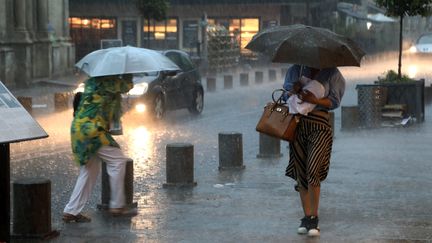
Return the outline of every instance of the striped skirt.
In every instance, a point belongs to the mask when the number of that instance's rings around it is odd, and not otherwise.
[[[329,115],[321,112],[319,113],[311,113],[307,116],[302,116],[297,127],[296,138],[294,142],[289,143],[289,154],[290,156],[289,163],[286,169],[286,176],[293,178],[297,183],[295,188],[298,192],[298,186],[307,189],[309,185],[316,186],[320,186],[320,182],[326,178],[328,174],[330,163],[330,158],[333,140],[331,126],[329,122]]]

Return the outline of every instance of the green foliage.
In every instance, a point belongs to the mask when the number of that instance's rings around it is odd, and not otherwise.
[[[160,21],[165,19],[167,10],[168,10],[169,4],[167,0],[135,0],[137,8],[142,15],[143,16],[147,19],[153,19],[157,21]]]
[[[380,7],[386,8],[386,14],[390,16],[403,16],[407,15],[409,16],[413,16],[417,15],[426,16],[430,15],[431,11],[431,6],[432,0],[375,0],[376,4]]]
[[[398,83],[411,82],[416,80],[410,78],[406,75],[401,75],[401,78],[398,77],[398,73],[392,70],[388,70],[386,74],[385,72],[383,77],[379,76],[378,79],[378,83]]]

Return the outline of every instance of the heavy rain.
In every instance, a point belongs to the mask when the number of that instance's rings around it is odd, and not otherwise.
[[[299,23],[318,26],[316,15],[321,6],[319,1],[309,1],[300,9],[314,9],[305,16],[295,16],[288,20],[286,15],[279,16],[275,24],[269,16],[291,8],[298,9],[296,3],[281,4],[277,1],[222,1],[213,12],[203,14],[202,9],[208,9],[205,3],[171,1],[169,13],[176,18],[165,18],[162,31],[158,21],[151,21],[152,25],[135,27],[136,40],[131,40],[129,33],[119,32],[112,37],[109,32],[101,33],[110,37],[98,36],[93,47],[103,39],[118,39],[139,47],[158,50],[179,49],[192,56],[199,72],[199,81],[203,90],[203,110],[197,114],[184,107],[164,110],[162,118],[155,118],[151,105],[146,103],[146,110],[137,110],[123,98],[122,134],[113,136],[133,162],[133,184],[133,201],[137,203],[138,216],[127,218],[115,218],[99,208],[102,188],[100,175],[84,211],[93,221],[86,224],[70,224],[62,222],[62,212],[71,194],[79,173],[79,167],[73,160],[70,132],[73,115],[72,100],[77,88],[88,76],[76,69],[61,75],[30,81],[24,86],[4,81],[7,75],[0,75],[0,79],[16,97],[31,97],[30,114],[48,134],[48,138],[10,143],[10,183],[22,178],[48,178],[51,183],[51,207],[52,229],[60,232],[59,236],[51,238],[49,242],[307,242],[311,239],[296,233],[302,216],[301,204],[292,179],[285,176],[285,169],[290,158],[288,142],[280,141],[280,156],[260,158],[261,138],[255,127],[274,90],[282,87],[289,63],[272,63],[265,55],[253,53],[243,48],[253,35],[272,23],[276,25]],[[424,122],[417,116],[402,126],[401,119],[389,126],[369,127],[360,125],[353,129],[343,129],[343,107],[359,107],[359,85],[372,85],[389,70],[397,70],[398,66],[398,21],[389,23],[372,22],[381,28],[394,31],[395,40],[388,47],[380,49],[368,46],[364,37],[350,36],[367,51],[359,66],[338,67],[346,81],[345,93],[339,107],[333,111],[333,148],[328,178],[321,184],[320,219],[321,236],[314,242],[387,242],[412,241],[427,242],[432,240],[431,174],[429,141],[432,137],[432,119],[427,88],[432,87],[432,57],[410,53],[409,49],[418,35],[407,30],[402,53],[402,73],[414,80],[424,79],[422,99]],[[228,29],[232,40],[238,39],[239,57],[230,66],[211,68],[211,61],[204,62],[200,58],[211,50],[204,50],[203,20]],[[193,178],[197,185],[182,187],[164,187],[167,180],[167,145],[176,143],[193,144]],[[219,167],[221,151],[218,136],[222,133],[237,133],[242,135],[241,151],[245,169],[222,170]],[[128,24],[138,25],[135,18],[122,16],[115,7],[97,2],[88,6],[88,14],[93,13],[93,24],[105,21],[105,11],[119,17],[113,21],[118,31],[128,28]],[[77,21],[84,22],[84,17],[76,9],[86,1],[70,0],[69,23],[71,39],[76,45],[76,56],[81,58],[88,52],[79,33]],[[332,13],[354,25],[366,24],[365,19],[342,11],[346,9],[339,1],[325,1],[335,5]],[[385,12],[370,1],[350,1],[371,11]],[[230,8],[251,10],[252,14],[235,16],[222,14]],[[57,110],[54,93],[66,97],[66,106]],[[424,32],[430,28],[430,18],[414,16],[415,21],[427,22]],[[13,193],[11,188],[11,235],[13,236]],[[14,235],[11,242],[27,242],[27,238]],[[251,31],[232,30],[242,22]],[[261,17],[249,2],[264,9]],[[118,0],[125,9],[133,8],[126,2]],[[249,79],[246,85],[240,78],[245,73]],[[174,82],[177,74],[167,74],[169,80]],[[146,33],[150,33],[155,36],[149,44]],[[182,34],[175,37],[170,28]],[[97,10],[98,3],[105,7]],[[192,45],[186,41],[199,42]],[[166,40],[158,43],[158,38]]]

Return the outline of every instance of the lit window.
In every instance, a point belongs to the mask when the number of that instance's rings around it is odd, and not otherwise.
[[[101,23],[100,26],[102,29],[106,29],[113,28],[114,26],[114,20],[108,19],[101,19]]]
[[[90,28],[91,26],[90,25],[91,21],[88,19],[82,19],[82,28]]]
[[[177,20],[175,19],[169,19],[167,22],[167,27],[166,32],[176,33],[177,31]]]
[[[244,18],[246,19],[241,19],[241,41],[240,46],[241,44],[241,49],[245,49],[244,48],[249,42],[252,38],[259,30],[259,19],[257,18]]]
[[[148,20],[144,20],[143,32],[150,33],[151,38],[158,40],[170,39],[177,34],[177,19],[169,19],[165,21],[150,21],[150,27],[148,24]]]
[[[73,18],[69,18],[69,21],[71,28],[80,28],[82,23],[81,18],[71,17]]]
[[[70,19],[69,17],[69,21],[71,28],[79,28],[104,29],[109,29],[114,28],[115,24],[115,20],[113,19],[101,19],[95,18],[91,19],[75,17],[71,17]]]
[[[92,19],[92,28],[95,29],[100,29],[100,20],[98,19]]]

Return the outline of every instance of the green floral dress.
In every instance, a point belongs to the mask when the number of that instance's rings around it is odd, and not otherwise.
[[[85,83],[85,89],[82,95],[81,99],[71,126],[71,135],[72,151],[74,156],[74,160],[80,165],[85,165],[92,155],[96,153],[98,149],[104,145],[120,147],[109,132],[110,123],[116,116],[121,117],[121,94],[130,90],[133,86],[131,79],[131,75],[124,75],[122,80],[117,76],[109,76],[88,78]]]

